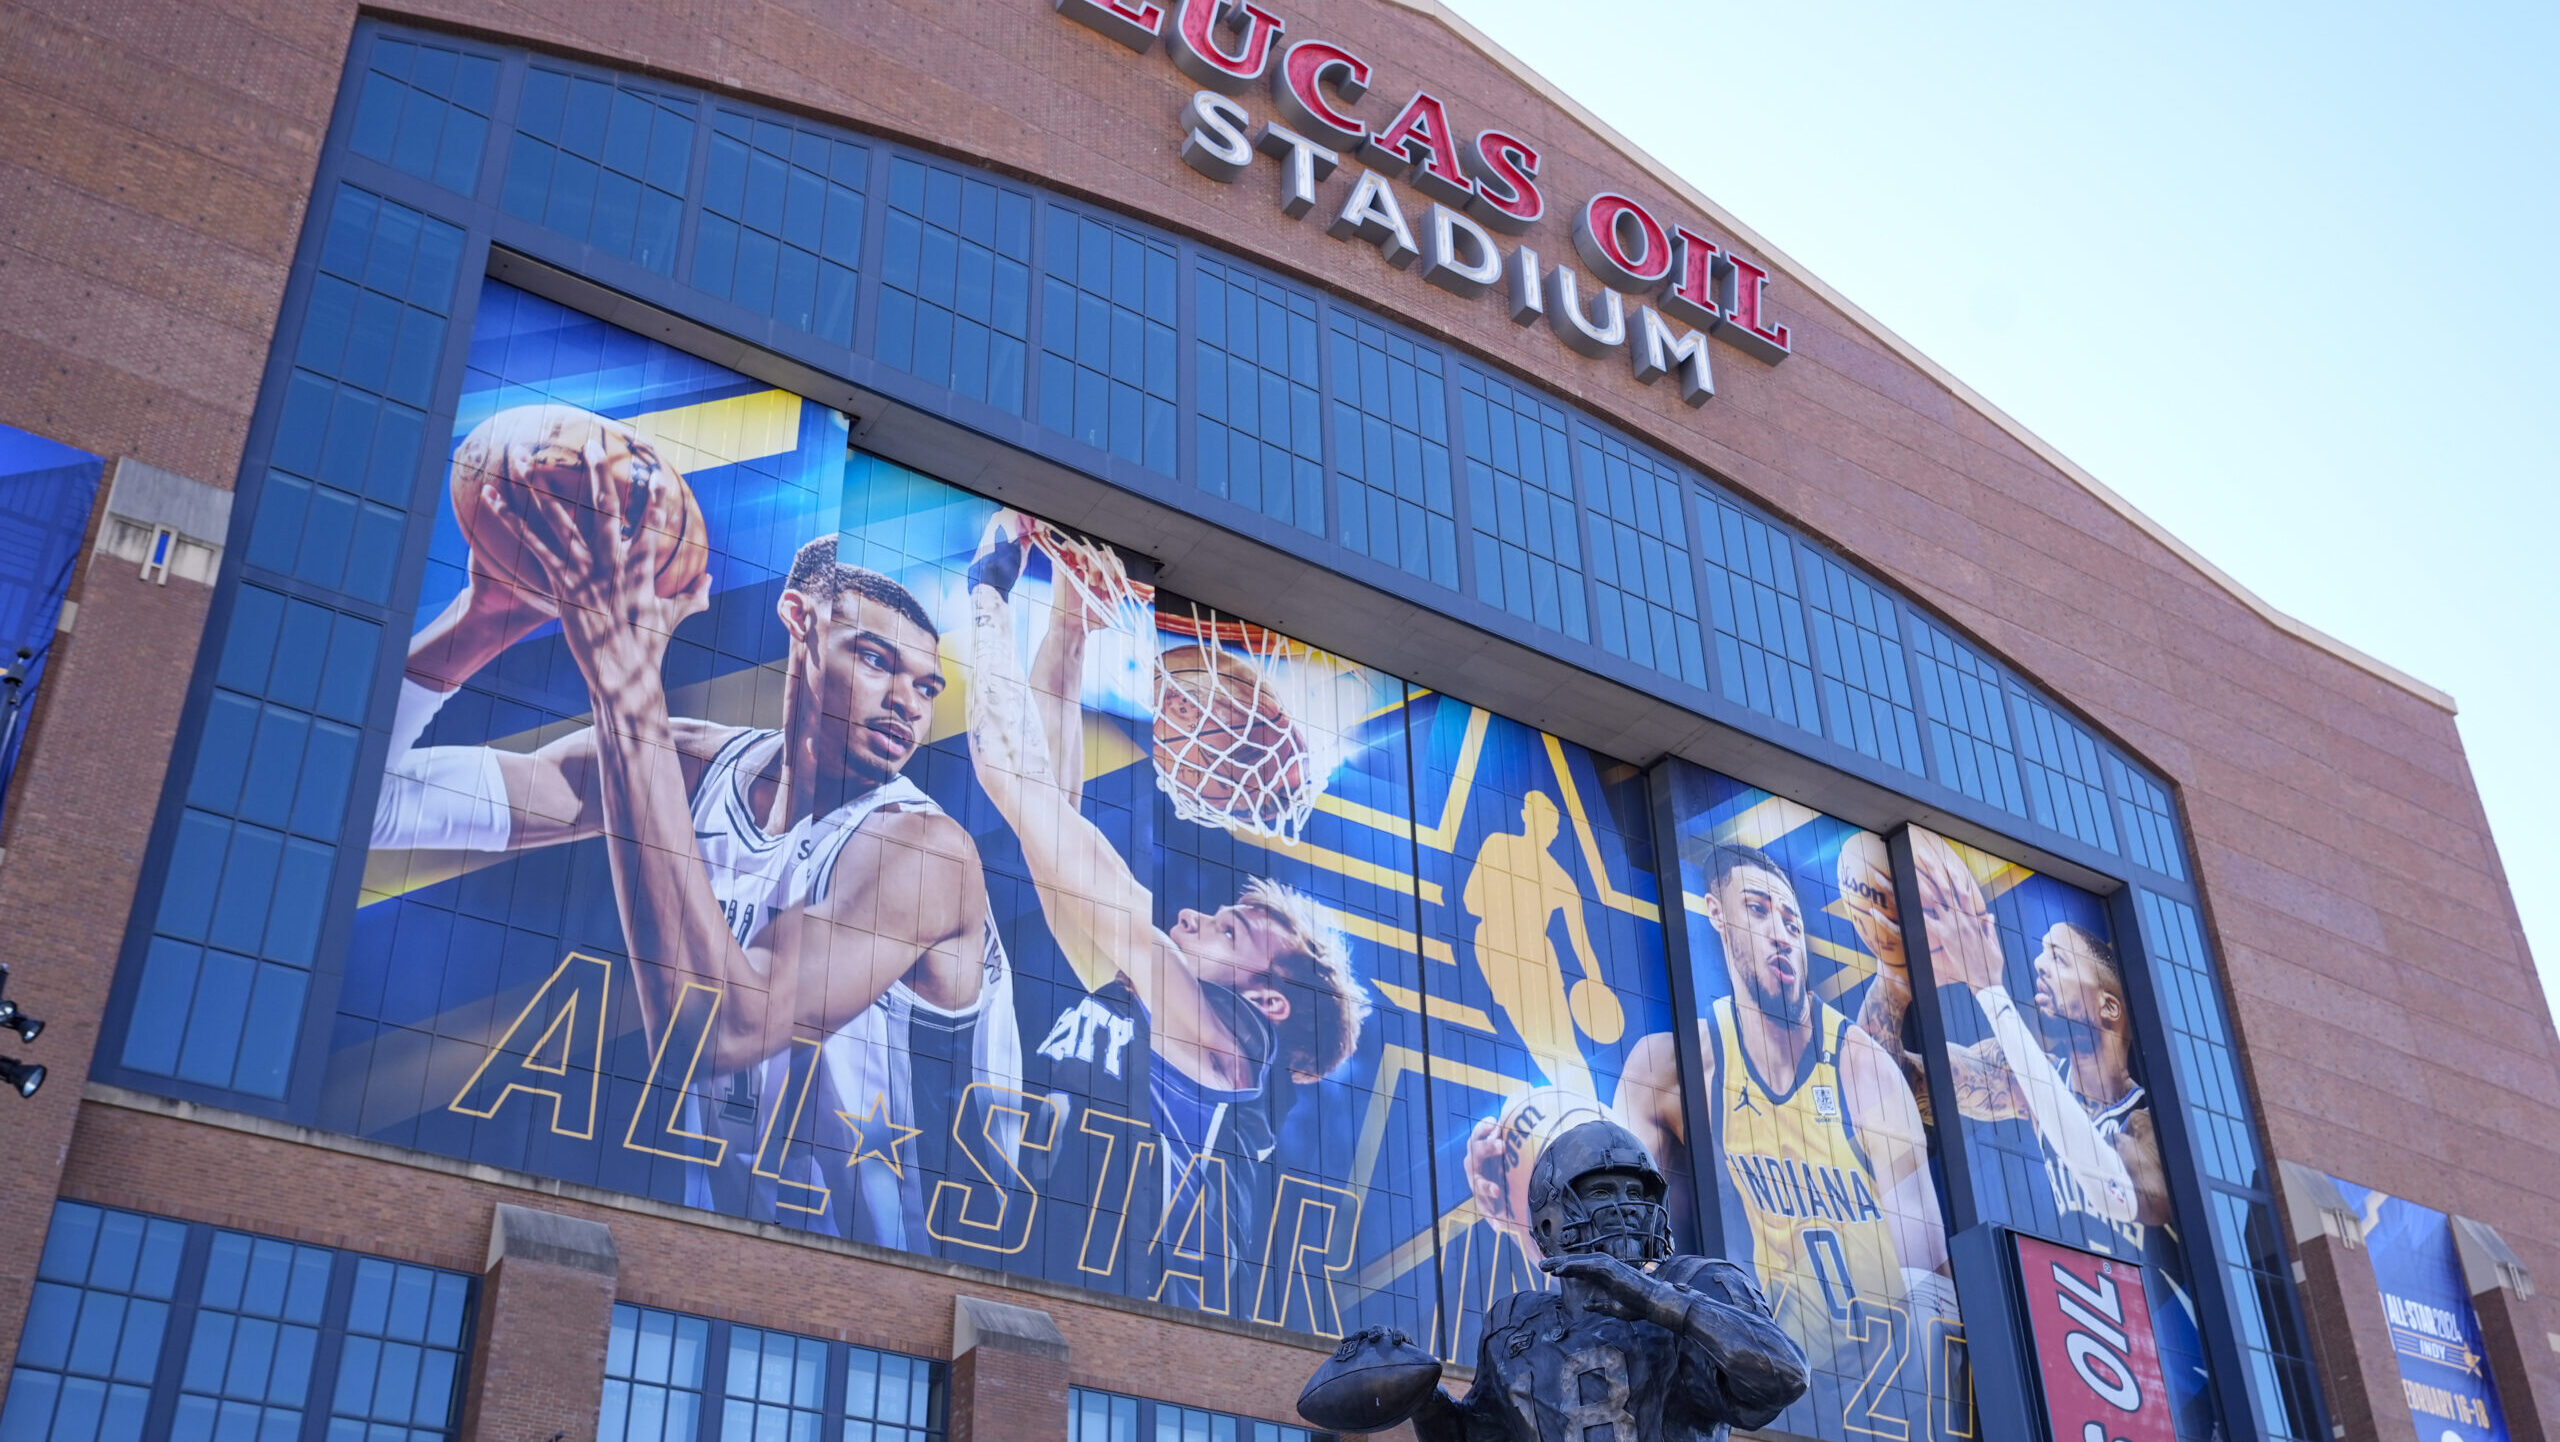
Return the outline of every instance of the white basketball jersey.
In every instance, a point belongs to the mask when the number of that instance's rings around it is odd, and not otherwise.
[[[794,1142],[780,1175],[753,1171],[772,1106],[789,1093],[789,1055],[778,1055],[758,1065],[751,1086],[755,1125],[719,1171],[740,1173],[754,1219],[773,1221],[775,1184],[832,1191],[835,1225],[818,1229],[903,1250],[928,1250],[924,1208],[931,1187],[925,1157],[941,1158],[963,1090],[974,1081],[1020,1090],[1023,1066],[1008,959],[991,917],[982,934],[983,981],[977,999],[964,1009],[946,1009],[922,1000],[902,978],[821,1042],[815,1082],[799,1108],[800,1134],[843,1140],[860,1128],[859,1154],[834,1177],[822,1177],[810,1147]],[[748,729],[729,740],[706,768],[694,792],[692,814],[696,843],[733,935],[742,948],[754,946],[778,914],[820,903],[832,893],[840,855],[863,824],[880,811],[943,813],[940,806],[903,775],[822,816],[803,818],[780,836],[768,835],[751,812],[740,782],[749,757],[761,757],[779,732]],[[736,1211],[715,1201],[708,1177],[695,1204]],[[690,1104],[699,1115],[726,1108],[698,1094]]]

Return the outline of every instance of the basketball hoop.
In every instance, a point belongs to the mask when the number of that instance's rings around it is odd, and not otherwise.
[[[1339,743],[1302,725],[1283,682],[1290,668],[1314,660],[1314,649],[1265,628],[1188,603],[1160,608],[1152,590],[1130,579],[1117,554],[1044,522],[1034,522],[1028,537],[1052,559],[1053,583],[1068,588],[1102,625],[1129,635],[1152,664],[1153,768],[1157,784],[1183,820],[1293,845],[1300,839],[1333,770]]]
[[[1179,609],[1160,606],[1155,620],[1160,634],[1193,638],[1187,643],[1161,646],[1156,671],[1154,762],[1157,781],[1183,819],[1292,844],[1300,839],[1331,774],[1330,759],[1284,697],[1280,680],[1289,664],[1311,656],[1310,649],[1273,631],[1187,603]]]

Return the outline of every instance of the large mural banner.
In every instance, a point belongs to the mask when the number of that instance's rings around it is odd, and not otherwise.
[[[1795,802],[1677,762],[1670,787],[1698,1017],[1697,1036],[1708,1115],[1692,1137],[1674,1107],[1653,1118],[1651,1134],[1686,1166],[1691,1147],[1704,1148],[1728,1254],[1752,1266],[1782,1325],[1807,1351],[1813,1387],[1778,1422],[1779,1429],[1815,1437],[1968,1438],[1978,1435],[1963,1322],[1957,1303],[1922,1099],[1927,1095],[1907,1023],[1911,994],[1886,840]]]
[[[1669,992],[1642,783],[1630,768],[1151,586],[1105,545],[853,450],[841,414],[494,282],[484,292],[338,1002],[320,1122],[384,1141],[873,1245],[971,1262],[1325,1336],[1389,1324],[1470,1362],[1483,1310],[1507,1290],[1543,1286],[1515,1202],[1546,1138],[1590,1111],[1677,1115]]]
[[[2157,1136],[2152,1101],[2138,1064],[2128,979],[2102,897],[1914,826],[1910,831],[1915,874],[1958,1114],[1951,1122],[1964,1147],[1982,1219],[2141,1266],[2160,1365],[2182,1439],[2208,1436],[2214,1425],[2201,1337]]]

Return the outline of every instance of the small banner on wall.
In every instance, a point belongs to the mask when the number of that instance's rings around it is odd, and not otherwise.
[[[2340,1179],[2333,1179],[2348,1204],[2358,1208],[2410,1414],[2420,1442],[2507,1442],[2509,1435],[2487,1367],[2478,1319],[2464,1278],[2449,1220],[2442,1212]]]
[[[2014,1235],[2052,1442],[2176,1442],[2173,1413],[2158,1355],[2140,1266],[2023,1235]]]

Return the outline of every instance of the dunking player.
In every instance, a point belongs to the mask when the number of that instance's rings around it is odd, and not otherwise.
[[[1171,1244],[1187,1235],[1232,1261],[1238,1240],[1257,1235],[1251,1204],[1266,1190],[1258,1172],[1275,1145],[1262,1097],[1274,1062],[1307,1080],[1330,1073],[1354,1050],[1368,1001],[1350,971],[1346,943],[1307,899],[1279,883],[1257,878],[1213,913],[1183,908],[1169,927],[1154,923],[1155,897],[1080,807],[1083,784],[1081,699],[1087,638],[1103,625],[1063,583],[1055,587],[1051,620],[1026,677],[1011,596],[1028,554],[1030,521],[1002,511],[991,520],[970,575],[974,625],[968,730],[978,779],[1020,842],[1050,930],[1088,994],[1064,1010],[1036,1050],[1052,1064],[1058,1102],[1118,1103],[1143,1075],[1162,1182],[1154,1198],[1133,1197],[1126,1227],[1142,1252],[1160,1226]],[[1177,1293],[1159,1298],[1199,1305],[1196,1283]],[[1088,1129],[1074,1117],[1060,1117],[1061,1128]],[[1222,1218],[1226,1236],[1204,1230]],[[1224,1195],[1207,1189],[1222,1176]]]
[[[669,715],[660,666],[675,625],[707,604],[708,576],[677,597],[657,596],[651,532],[623,535],[621,486],[602,482],[612,448],[647,449],[628,429],[598,421],[587,444],[588,495],[567,498],[499,483],[513,451],[504,432],[456,459],[492,474],[481,497],[542,568],[548,598],[475,572],[461,597],[414,639],[372,845],[511,852],[604,836],[646,1027],[658,1039],[685,983],[720,987],[723,999],[699,1062],[687,1129],[729,1140],[713,1176],[689,1168],[688,1201],[772,1220],[781,1186],[818,1228],[893,1247],[925,1248],[923,1177],[914,1148],[951,1135],[944,1119],[970,1080],[1018,1086],[1021,1061],[1006,958],[987,911],[983,876],[972,838],[904,776],[944,682],[932,619],[906,590],[880,574],[838,563],[832,534],[801,547],[776,605],[788,645],[779,731]],[[412,745],[452,691],[556,610],[597,720],[532,752]],[[798,1146],[788,1167],[755,1171],[769,1111],[786,1092],[794,1036],[820,1041],[816,1088],[796,1110],[855,1160],[837,1187]],[[714,1076],[756,1101],[736,1120],[699,1094]],[[866,1129],[862,1138],[834,1131],[843,1117]]]
[[[1792,884],[1778,864],[1757,849],[1725,844],[1708,856],[1706,913],[1721,942],[1731,991],[1700,1020],[1701,1046],[1710,1074],[1710,1135],[1749,1227],[1752,1265],[1771,1298],[1778,1324],[1804,1347],[1816,1371],[1816,1407],[1829,1409],[1862,1380],[1877,1348],[1908,1344],[1915,1356],[1932,1354],[1930,1323],[1956,1317],[1942,1224],[1918,1110],[1902,1070],[1884,1045],[1809,990],[1802,913]],[[1622,1079],[1617,1106],[1636,1136],[1667,1166],[1686,1166],[1689,1145],[1671,1036],[1663,1033],[1637,1044]]]

